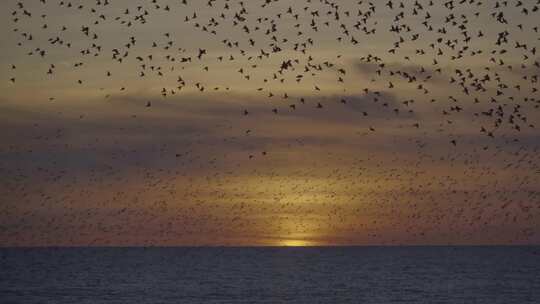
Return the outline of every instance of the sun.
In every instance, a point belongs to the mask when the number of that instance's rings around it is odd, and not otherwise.
[[[302,247],[313,246],[313,244],[311,242],[303,240],[286,239],[288,240],[283,240],[280,242],[280,246],[289,247]]]

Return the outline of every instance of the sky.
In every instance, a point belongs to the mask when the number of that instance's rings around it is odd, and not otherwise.
[[[0,146],[0,246],[267,246],[540,244],[540,100],[538,92],[539,60],[537,54],[539,4],[535,1],[333,1],[237,0],[185,1],[172,0],[10,1],[0,2]]]

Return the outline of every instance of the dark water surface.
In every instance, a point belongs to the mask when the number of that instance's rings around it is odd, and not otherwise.
[[[540,303],[540,247],[342,247],[338,248],[101,248],[41,249],[0,249],[0,303],[191,303],[483,303],[487,304]]]

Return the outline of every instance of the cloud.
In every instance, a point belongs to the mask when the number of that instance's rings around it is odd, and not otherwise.
[[[371,125],[381,129],[390,121],[394,124],[400,122],[408,124],[414,115],[393,113],[392,109],[397,108],[405,114],[406,108],[390,93],[382,92],[377,103],[373,101],[374,95],[335,95],[308,99],[304,105],[297,100],[278,100],[270,103],[259,97],[231,92],[227,94],[212,94],[208,95],[186,94],[158,100],[142,95],[112,96],[110,100],[91,105],[87,103],[54,103],[28,106],[2,105],[0,109],[0,135],[3,139],[3,147],[0,151],[0,165],[7,172],[5,176],[20,174],[30,176],[46,169],[50,177],[60,172],[66,176],[84,175],[94,171],[109,172],[113,166],[115,171],[129,173],[133,168],[142,167],[153,169],[181,167],[193,174],[204,174],[213,167],[244,162],[251,153],[259,155],[263,151],[297,157],[302,155],[290,148],[297,147],[299,151],[328,149],[337,151],[344,149],[360,130],[366,132]],[[316,102],[324,103],[324,109],[316,109]],[[298,108],[294,111],[288,106],[294,102]],[[280,108],[277,115],[270,111],[275,107]],[[149,108],[145,105],[150,99],[153,105]],[[249,110],[249,115],[243,115],[244,108]],[[286,159],[282,159],[280,165],[286,166]],[[347,99],[347,104],[340,103],[340,99]],[[387,108],[381,103],[389,103]],[[369,116],[362,115],[365,110]]]
[[[352,64],[355,70],[360,74],[370,77],[377,76],[376,72],[381,71],[381,77],[385,77],[389,81],[395,81],[399,80],[404,81],[408,81],[408,79],[402,76],[408,75],[416,78],[418,82],[423,82],[429,77],[429,80],[425,81],[426,82],[440,85],[444,84],[448,84],[450,78],[443,67],[440,73],[434,68],[432,66],[422,65],[411,63],[402,63],[398,62],[386,63],[380,63],[368,62],[361,60],[353,60]],[[401,73],[401,77],[397,72]],[[390,73],[394,73],[393,77]]]

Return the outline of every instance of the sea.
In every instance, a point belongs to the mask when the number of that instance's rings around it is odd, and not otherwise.
[[[507,304],[540,303],[540,247],[272,247],[250,248],[214,247],[144,248],[0,248],[0,304],[62,303],[76,304],[113,303],[139,304],[200,303],[337,303],[450,303]]]

